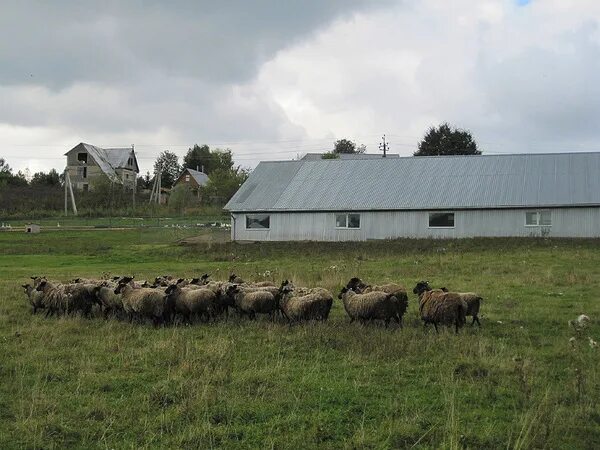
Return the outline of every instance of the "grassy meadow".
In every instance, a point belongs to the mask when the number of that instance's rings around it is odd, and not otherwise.
[[[484,239],[453,241],[402,240],[389,242],[232,244],[220,230],[138,228],[129,230],[49,231],[36,235],[13,232],[0,232],[0,448],[523,448],[600,448],[600,348],[591,347],[589,337],[600,342],[600,240]],[[190,276],[206,272],[223,279],[231,270],[249,280],[292,278],[296,284],[325,287],[337,293],[342,284],[355,274],[370,282],[398,281],[410,288],[410,303],[404,328],[349,324],[340,301],[336,300],[329,323],[291,326],[262,319],[250,321],[232,317],[226,322],[160,328],[111,320],[66,317],[45,319],[42,314],[32,315],[20,286],[33,274],[63,280],[79,276],[99,276],[104,272],[135,275],[138,280],[165,273]],[[466,326],[456,337],[451,330],[423,329],[412,288],[421,278],[453,290],[474,290],[484,297],[481,328]],[[592,324],[579,334],[567,323],[583,312],[591,317]]]

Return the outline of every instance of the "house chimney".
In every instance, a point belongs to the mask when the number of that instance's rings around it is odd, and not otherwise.
[[[204,172],[204,167],[202,164],[202,170],[201,170],[203,174]]]
[[[196,171],[199,171],[200,170],[198,165],[197,164]]]

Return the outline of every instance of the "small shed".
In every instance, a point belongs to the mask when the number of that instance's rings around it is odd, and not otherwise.
[[[26,233],[40,233],[41,229],[40,225],[39,224],[29,223],[31,224],[26,224],[26,225],[25,229]]]

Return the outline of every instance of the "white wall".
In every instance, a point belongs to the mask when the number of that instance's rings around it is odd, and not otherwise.
[[[446,228],[428,228],[428,211],[361,212],[361,229],[335,229],[335,213],[322,212],[314,213],[270,213],[270,230],[245,229],[245,214],[235,213],[232,220],[232,240],[268,240],[275,241],[298,240],[331,241],[345,241],[375,239],[412,238],[454,238],[473,237],[540,236],[544,228],[549,237],[600,237],[600,208],[560,208],[551,210],[552,225],[547,227],[525,227],[525,210],[469,210],[455,211],[455,227],[450,229]]]

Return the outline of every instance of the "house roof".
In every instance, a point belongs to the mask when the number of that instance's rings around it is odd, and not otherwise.
[[[364,153],[351,153],[353,154],[340,153],[336,159],[356,159],[360,160],[371,159],[383,159],[383,153],[378,154]],[[305,160],[321,160],[324,154],[325,153],[307,153],[300,159]],[[389,158],[399,158],[399,154],[387,154],[386,157]]]
[[[192,176],[199,186],[202,186],[208,182],[208,175],[207,175],[203,172],[188,168],[187,167],[187,172]]]
[[[231,211],[346,211],[442,209],[478,209],[524,207],[546,207],[600,205],[600,152],[592,153],[563,153],[463,156],[408,157],[367,160],[333,160],[261,162],[224,208]]]
[[[133,148],[112,148],[104,149],[90,144],[80,143],[68,152],[68,153],[82,146],[93,158],[104,173],[110,178],[115,181],[121,182],[116,173],[116,169],[127,167],[129,158],[133,157],[136,170],[136,173],[139,173],[139,168],[136,156]]]

